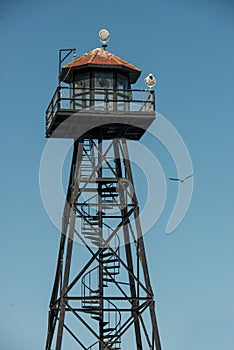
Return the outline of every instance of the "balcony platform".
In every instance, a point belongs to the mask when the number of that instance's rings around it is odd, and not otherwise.
[[[138,141],[156,118],[154,102],[151,92],[145,100],[135,100],[121,101],[110,99],[106,101],[101,100],[95,101],[91,107],[81,108],[77,108],[77,103],[74,103],[74,98],[61,98],[61,95],[55,94],[47,110],[46,127],[46,138],[53,138],[84,139],[84,138],[95,139],[100,138],[104,140],[108,140],[116,138],[125,138]],[[79,95],[79,102],[84,102],[82,101]]]
[[[61,109],[56,111],[52,121],[48,126],[46,132],[46,137],[57,138],[70,138],[74,139],[91,138],[89,139],[96,138],[108,139],[119,138],[125,138],[135,140],[139,140],[155,119],[155,112],[142,112],[137,111],[131,112],[115,112],[87,111],[63,110]]]

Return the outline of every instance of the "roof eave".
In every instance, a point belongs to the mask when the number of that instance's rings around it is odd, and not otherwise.
[[[129,73],[130,83],[133,84],[136,82],[139,77],[141,73],[141,69],[134,69],[121,64],[117,65],[113,64],[97,64],[89,63],[84,65],[69,67],[63,67],[62,70],[61,75],[60,77],[62,82],[70,83],[73,72],[83,71],[89,69],[99,69],[112,70],[117,70],[124,71]]]

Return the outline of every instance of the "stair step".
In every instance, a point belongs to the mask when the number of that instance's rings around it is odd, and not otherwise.
[[[118,272],[110,272],[108,273],[104,271],[103,274],[104,275],[117,275],[120,273]]]
[[[116,192],[116,187],[104,187],[100,189],[99,188],[99,192],[110,192],[108,193],[112,192]]]
[[[102,177],[100,179],[100,177],[96,179],[96,183],[99,183],[111,185],[115,185],[119,182],[119,178]]]
[[[103,329],[103,333],[110,332],[116,329],[112,327],[108,327],[110,328],[105,328]]]
[[[100,293],[100,289],[97,289],[92,291],[92,295],[96,295],[96,294]]]
[[[108,258],[110,259],[106,259],[104,260],[103,258],[103,263],[109,263],[107,264],[112,263],[119,262],[119,260],[118,259],[114,259]]]
[[[91,318],[97,320],[97,321],[101,321],[103,319],[99,316],[91,316]]]
[[[113,344],[111,342],[109,346],[105,341],[106,345],[107,346],[103,349],[108,350],[121,350],[121,347],[112,347],[113,346],[117,345],[116,344],[116,340],[114,343],[115,344]],[[111,347],[111,343],[112,345]]]
[[[100,236],[100,232],[98,232],[94,229],[88,230],[83,229],[82,233],[85,235]]]
[[[95,236],[100,236],[100,232],[99,232],[93,228],[94,229],[91,229],[87,230],[83,228],[83,229],[82,233],[85,234]]]
[[[87,215],[86,219],[91,220],[98,220],[98,215]]]
[[[106,253],[102,253],[102,256],[105,257],[113,256],[113,253],[112,252],[108,252]]]
[[[106,282],[113,282],[113,280],[109,278],[105,278],[104,276],[103,281]]]
[[[84,312],[91,313],[97,315],[99,315],[100,310],[99,307],[95,306],[98,304],[95,304],[89,305],[83,304],[82,308],[86,310],[88,310]]]
[[[92,235],[91,233],[92,238],[91,236],[91,238],[96,241],[100,241],[101,239],[99,235],[95,234]]]
[[[91,309],[91,306],[90,308],[88,307],[83,307],[83,312],[94,315],[99,315],[99,310]]]
[[[97,316],[92,316],[90,317],[98,321],[104,326],[108,324],[110,322],[102,321],[102,318]]]
[[[99,316],[91,316],[91,318],[96,320],[100,322],[103,326],[107,325],[109,322],[102,321],[102,318]]]
[[[96,241],[92,240],[91,242],[95,245],[99,247],[101,246],[100,241],[101,240]]]
[[[94,226],[99,224],[100,223],[95,221],[95,223],[91,221],[90,222],[84,221],[86,222],[83,222],[84,227],[88,228],[92,228]]]
[[[114,338],[118,335],[116,334],[104,334],[103,337],[103,339],[107,338],[105,339],[109,338],[108,339]]]
[[[84,226],[83,229],[83,230],[90,231],[95,231],[93,230],[100,231],[101,229],[102,228],[92,226],[88,225],[90,226],[86,225],[88,226]]]
[[[85,238],[92,241],[92,240],[98,242],[96,241],[100,242],[100,241],[99,237],[98,237],[94,235],[88,234],[83,236],[85,237]]]
[[[98,223],[99,222],[98,217],[90,217],[88,218],[87,218],[89,222],[97,222]]]
[[[99,225],[99,221],[97,220],[93,221],[95,220],[89,220],[89,222],[86,222],[83,224],[87,224],[85,225],[90,226]]]
[[[114,198],[118,197],[118,194],[116,193],[103,193],[99,195],[102,197],[100,198]]]
[[[91,304],[91,305],[95,304],[99,304],[99,301],[97,300],[83,300],[82,303],[85,304]]]
[[[94,230],[92,231],[87,232],[87,235],[93,235],[94,239],[96,239],[96,238],[100,239],[101,235],[100,237],[100,233]]]
[[[96,238],[96,236],[95,238],[96,234],[90,235],[92,234],[87,234],[86,233],[85,238],[93,240],[95,240]],[[101,240],[97,237],[97,240],[99,241]]]
[[[109,258],[104,259],[102,260],[104,264],[119,263],[120,263],[119,260],[119,259],[109,257]]]
[[[120,267],[120,265],[114,265],[112,266],[105,266],[105,269],[108,270],[116,269]]]
[[[99,234],[98,234],[94,231],[85,231],[87,232],[83,232],[83,235],[87,238],[91,238],[89,239],[93,238],[96,239],[96,238],[100,239]]]
[[[88,215],[86,215],[85,218],[87,220],[84,220],[84,224],[89,224],[91,222],[96,221],[94,222],[98,221],[98,218],[97,217],[95,218]]]
[[[101,231],[97,229],[99,228],[90,227],[86,226],[88,227],[83,227],[83,232],[94,232]]]

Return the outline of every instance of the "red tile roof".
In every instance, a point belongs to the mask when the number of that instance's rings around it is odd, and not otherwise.
[[[86,53],[77,58],[73,61],[64,66],[63,65],[63,69],[72,68],[78,67],[86,65],[111,65],[124,67],[135,71],[140,73],[141,71],[140,69],[131,64],[119,57],[107,51],[102,48],[97,48],[87,53]]]

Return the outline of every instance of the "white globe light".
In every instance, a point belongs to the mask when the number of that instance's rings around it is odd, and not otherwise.
[[[110,35],[109,31],[105,29],[101,29],[99,32],[99,37],[102,42],[107,42],[110,37]]]

